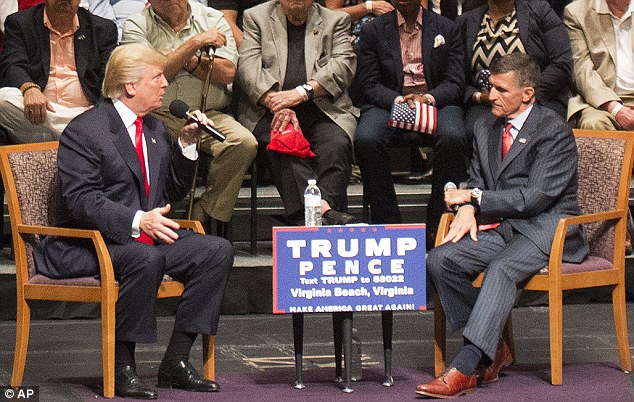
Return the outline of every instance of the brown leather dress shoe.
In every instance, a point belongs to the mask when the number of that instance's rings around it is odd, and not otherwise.
[[[473,394],[476,390],[477,380],[475,374],[465,375],[454,367],[446,371],[437,378],[425,384],[419,384],[416,389],[416,393],[422,395],[438,398],[447,399],[457,397],[466,394]]]
[[[476,373],[478,380],[481,384],[486,384],[498,381],[499,377],[499,373],[501,369],[509,366],[513,363],[513,358],[510,349],[504,341],[503,344],[496,352],[495,358],[489,367],[478,369]]]

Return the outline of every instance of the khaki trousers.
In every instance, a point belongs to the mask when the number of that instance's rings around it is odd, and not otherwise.
[[[606,130],[610,131],[615,130],[621,130],[622,128],[616,121],[614,117],[608,112],[591,107],[587,107],[578,113],[578,120],[576,126],[581,129],[598,130]],[[630,106],[634,105],[634,98],[622,98],[624,105]]]
[[[55,111],[47,111],[47,117],[43,125],[33,125],[24,115],[24,108],[23,97],[18,88],[12,87],[0,88],[0,125],[6,129],[12,142],[18,144],[51,141],[55,141],[59,140],[61,133],[72,119],[83,112],[88,108],[80,107],[67,107],[54,103],[52,105]]]
[[[251,164],[257,152],[257,142],[253,134],[240,124],[232,116],[216,111],[210,110],[205,113],[213,122],[215,127],[227,137],[223,143],[203,134],[200,150],[212,156],[212,160],[209,166],[206,190],[201,197],[199,202],[204,211],[214,219],[225,222],[230,221],[243,179],[246,171]],[[172,115],[167,111],[158,110],[152,113],[164,122],[173,138],[177,138],[185,122]]]

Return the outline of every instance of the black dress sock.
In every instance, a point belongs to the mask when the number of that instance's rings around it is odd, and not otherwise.
[[[181,332],[177,330],[174,330],[169,343],[162,363],[170,366],[179,362],[180,361],[187,361],[192,347],[197,335],[196,333]]]
[[[115,369],[122,368],[129,365],[133,368],[136,368],[135,359],[135,349],[136,343],[127,341],[115,341]]]
[[[458,354],[453,360],[450,367],[456,367],[459,371],[465,375],[470,375],[474,373],[484,354],[482,350],[472,343],[465,339],[465,343],[463,347]]]

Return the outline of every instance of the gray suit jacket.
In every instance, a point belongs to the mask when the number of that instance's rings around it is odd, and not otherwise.
[[[550,254],[553,236],[560,218],[579,214],[577,195],[578,180],[577,171],[578,152],[572,130],[553,110],[534,104],[533,108],[505,158],[501,160],[501,135],[505,121],[490,114],[478,120],[475,125],[473,157],[469,171],[468,187],[483,189],[479,217],[482,222],[501,221],[532,240],[544,253]],[[588,247],[580,227],[572,227],[567,234],[564,250],[564,260],[571,262],[580,262],[588,255]]]
[[[588,107],[598,108],[602,104],[614,100],[621,100],[616,91],[616,41],[610,14],[599,14],[596,9],[594,0],[577,0],[567,6],[564,13],[564,22],[567,28],[571,43],[574,65],[573,74],[577,95],[569,100],[567,115],[569,119],[578,112]]]
[[[348,15],[342,12],[329,10],[317,4],[313,5],[307,20],[305,44],[306,75],[308,80],[316,80],[331,96],[315,98],[314,103],[352,138],[356,127],[357,109],[353,107],[347,91],[356,69],[356,56],[352,48],[349,37],[350,19]],[[286,18],[278,1],[271,1],[245,11],[243,20],[244,38],[239,50],[240,56],[238,64],[238,82],[244,94],[241,98],[238,114],[239,121],[248,129],[252,131],[266,112],[266,108],[257,103],[270,88],[280,89],[284,83],[287,64],[287,41]]]

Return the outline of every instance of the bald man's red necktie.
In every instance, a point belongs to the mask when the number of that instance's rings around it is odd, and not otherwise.
[[[148,196],[150,190],[145,163],[145,158],[142,138],[143,134],[143,123],[141,117],[137,117],[134,123],[136,128],[135,135],[135,146],[137,155],[139,160],[144,181],[145,191],[145,196]],[[154,244],[154,240],[141,230],[140,236],[136,238],[137,241],[152,245]]]
[[[513,139],[510,131],[513,126],[512,123],[507,123],[505,127],[504,131],[502,135],[502,145],[501,156],[503,160],[505,156],[506,156],[510,149],[513,142]]]

